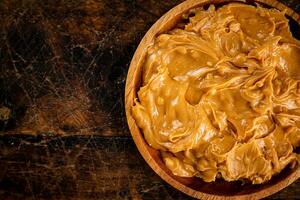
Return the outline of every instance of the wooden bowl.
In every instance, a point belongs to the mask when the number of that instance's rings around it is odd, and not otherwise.
[[[156,22],[145,35],[139,45],[132,59],[128,73],[126,83],[125,94],[126,114],[129,127],[133,138],[139,150],[143,157],[153,170],[164,180],[177,189],[195,198],[216,199],[257,199],[265,197],[274,193],[286,187],[300,177],[300,167],[293,169],[286,168],[286,169],[266,183],[258,185],[246,184],[242,185],[240,181],[230,182],[219,180],[215,182],[207,183],[198,178],[184,178],[173,175],[169,169],[165,165],[161,158],[159,151],[152,148],[145,141],[142,133],[132,116],[132,107],[134,104],[134,100],[137,96],[137,92],[140,87],[140,82],[143,62],[147,51],[147,47],[153,42],[156,36],[173,28],[181,18],[183,14],[190,10],[192,8],[203,6],[209,4],[222,4],[232,2],[232,0],[187,0],[169,11]],[[300,36],[299,32],[300,16],[291,9],[280,3],[275,0],[256,0],[256,2],[261,3],[267,7],[273,7],[279,10],[287,10],[287,15],[291,17],[293,31],[296,31],[296,35]],[[243,2],[249,4],[253,4],[254,1],[237,0],[234,2]]]

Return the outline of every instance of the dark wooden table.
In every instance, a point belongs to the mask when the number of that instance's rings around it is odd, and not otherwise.
[[[152,199],[188,199],[189,197],[177,191],[163,181],[150,169],[137,150],[128,130],[124,113],[124,89],[126,75],[131,58],[140,40],[150,26],[169,9],[182,1],[167,0],[26,0],[0,0],[0,199]],[[300,180],[282,191],[270,197],[270,199],[291,199],[300,198]],[[281,0],[300,13],[300,0]]]

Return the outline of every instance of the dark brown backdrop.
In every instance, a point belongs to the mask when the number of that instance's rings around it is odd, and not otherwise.
[[[124,89],[126,75],[131,58],[140,40],[150,26],[162,15],[181,0],[22,0],[0,0],[0,199],[38,199],[42,198],[65,199],[189,199],[185,195],[177,191],[160,179],[147,165],[138,152],[128,130],[124,114]],[[286,189],[272,196],[271,199],[282,198],[300,198],[300,180]],[[280,0],[295,10],[300,13],[300,4],[298,0]]]

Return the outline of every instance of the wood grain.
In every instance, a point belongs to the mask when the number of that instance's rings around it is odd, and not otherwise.
[[[134,52],[143,36],[156,20],[174,6],[182,2],[181,0],[39,0],[0,0],[0,109],[4,106],[10,109],[12,114],[8,121],[0,121],[0,199],[101,199],[182,200],[193,199],[175,189],[157,176],[140,155],[130,135],[125,118],[124,90],[127,71]],[[287,188],[268,199],[300,199],[300,179]],[[280,0],[287,5],[300,12],[300,0]],[[40,126],[45,123],[52,126]],[[28,132],[19,131],[26,128]]]
[[[167,1],[162,3],[158,0],[152,1],[135,0],[127,2],[126,0],[66,0],[58,1],[41,0],[22,0],[18,1],[0,0],[0,115],[2,110],[8,110],[10,114],[4,119],[0,118],[0,134],[50,135],[54,136],[61,135],[86,135],[121,136],[130,135],[126,122],[123,96],[126,76],[131,58],[140,40],[153,23],[165,12],[181,1]]]
[[[144,139],[142,134],[131,114],[131,109],[134,104],[134,99],[137,98],[137,90],[139,89],[141,76],[142,66],[148,46],[151,45],[157,35],[166,32],[176,25],[180,19],[182,15],[192,8],[210,3],[214,4],[232,2],[229,0],[215,0],[211,1],[203,0],[188,0],[175,7],[159,19],[149,30],[141,41],[132,59],[127,76],[125,92],[125,106],[128,125],[133,138],[140,152],[146,161],[155,172],[164,180],[177,189],[193,197],[201,199],[256,199],[268,196],[286,187],[296,180],[300,177],[300,168],[292,169],[287,169],[271,179],[269,182],[259,185],[252,185],[250,184],[242,185],[238,182],[217,181],[213,183],[206,183],[198,178],[185,178],[174,176],[165,166],[160,156],[159,152],[149,146]],[[299,15],[289,8],[277,1],[273,0],[258,0],[257,2],[282,10],[286,9],[287,14],[300,24]],[[254,3],[254,1],[247,1],[241,0],[238,2],[249,3]]]
[[[147,200],[193,200],[175,189],[160,178],[145,162],[136,148],[134,143],[131,137],[120,137],[84,136],[70,136],[54,138],[38,138],[30,136],[0,136],[0,199],[53,199],[57,200],[62,199],[93,199],[122,200],[126,199]],[[300,186],[299,188],[300,180],[288,188],[271,197],[270,199],[295,199],[299,198]]]

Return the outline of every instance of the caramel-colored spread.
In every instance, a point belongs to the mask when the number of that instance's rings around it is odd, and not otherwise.
[[[264,183],[287,166],[292,167],[298,166],[300,158],[295,149],[300,146],[300,42],[292,37],[285,14],[274,9],[269,9],[236,3],[232,3],[217,9],[212,5],[206,10],[200,8],[193,11],[195,15],[191,17],[183,29],[175,28],[168,33],[159,35],[148,49],[143,67],[142,80],[142,86],[138,92],[138,97],[132,109],[133,115],[138,125],[142,130],[145,138],[149,145],[159,150],[166,165],[175,175],[186,177],[197,176],[208,182],[214,181],[218,178],[222,178],[227,181],[242,180],[248,180],[255,184]]]

